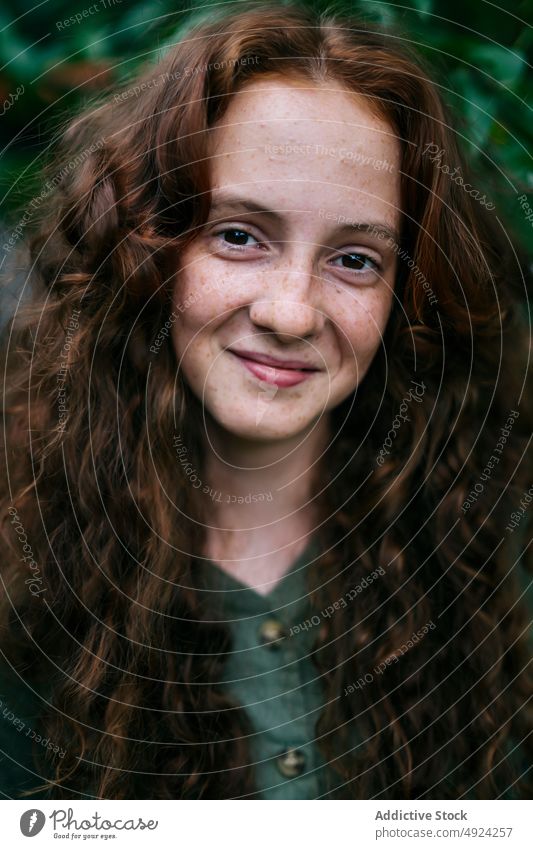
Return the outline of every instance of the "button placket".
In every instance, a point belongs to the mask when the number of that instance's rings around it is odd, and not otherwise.
[[[304,633],[298,636],[292,633],[292,629],[288,625],[284,625],[285,632],[292,635],[278,645],[282,645],[285,662],[282,672],[283,682],[284,701],[287,707],[288,717],[299,726],[298,732],[305,728],[309,735],[309,744],[291,743],[277,755],[274,761],[277,771],[287,779],[295,779],[301,776],[313,766],[312,747],[312,740],[314,732],[310,718],[306,716],[308,709],[304,692],[307,682],[303,680],[302,657],[307,654],[307,646]],[[306,783],[310,781],[315,789],[315,797],[318,793],[318,776],[314,773],[302,778]],[[292,612],[299,622],[302,612],[298,604],[298,610]],[[303,735],[297,733],[298,738]]]
[[[296,565],[268,597],[263,596],[239,585],[239,593],[229,592],[224,597],[223,609],[235,634],[234,652],[226,664],[227,688],[250,713],[258,737],[252,741],[252,753],[258,764],[257,771],[259,787],[267,787],[270,798],[317,798],[317,775],[313,771],[314,755],[306,712],[314,706],[305,702],[310,691],[301,683],[309,679],[310,673],[305,662],[302,670],[301,656],[308,653],[301,632],[297,637],[294,626],[308,615],[305,590]],[[225,590],[234,590],[239,583],[223,573],[213,573],[212,578]],[[254,668],[258,677],[256,683],[249,676]],[[312,551],[299,559],[302,565]]]

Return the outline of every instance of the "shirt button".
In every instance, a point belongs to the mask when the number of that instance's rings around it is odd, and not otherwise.
[[[283,623],[275,619],[266,619],[261,625],[258,632],[260,643],[271,649],[277,649],[286,636],[286,632]]]
[[[278,769],[281,774],[288,778],[294,777],[299,775],[305,770],[305,756],[299,749],[289,748],[280,755],[278,757],[276,763]]]

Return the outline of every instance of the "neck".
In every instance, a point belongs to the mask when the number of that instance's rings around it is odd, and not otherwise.
[[[220,559],[276,551],[282,548],[302,549],[309,535],[316,526],[317,512],[313,499],[313,485],[321,455],[326,449],[329,437],[329,421],[324,415],[318,423],[311,424],[307,431],[286,439],[266,442],[244,439],[227,432],[210,419],[208,436],[204,439],[204,474],[211,491],[204,497],[209,500],[206,544],[208,555]]]

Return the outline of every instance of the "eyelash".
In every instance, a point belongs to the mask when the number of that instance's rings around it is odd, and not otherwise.
[[[347,257],[355,257],[359,258],[365,262],[370,263],[372,267],[367,269],[353,269],[345,268],[343,269],[359,276],[363,276],[366,271],[371,271],[375,273],[380,273],[382,269],[381,264],[366,253],[357,251],[345,252],[338,255],[335,259],[338,260]],[[241,233],[253,239],[260,245],[261,243],[250,233],[246,230],[240,227],[227,227],[212,234],[218,239],[227,233],[233,232]],[[226,242],[225,247],[227,250],[241,252],[246,251],[252,245],[235,245]]]

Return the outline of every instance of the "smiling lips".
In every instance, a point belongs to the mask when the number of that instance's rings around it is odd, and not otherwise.
[[[263,381],[282,387],[289,387],[301,383],[319,370],[298,360],[286,360],[282,361],[268,356],[249,351],[234,351],[228,348],[228,352],[237,357],[250,372]]]

